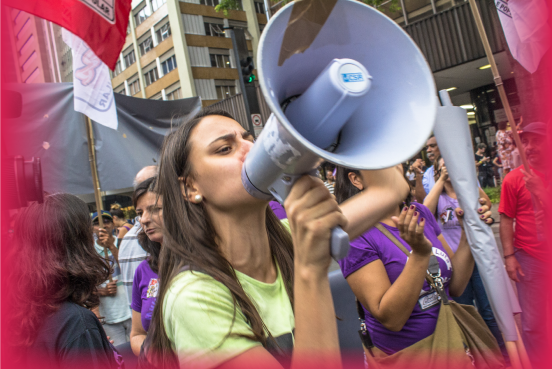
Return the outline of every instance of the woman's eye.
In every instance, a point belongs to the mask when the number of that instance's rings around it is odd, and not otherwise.
[[[225,146],[221,148],[216,152],[219,153],[226,153],[230,151],[231,149],[231,147],[229,146]]]

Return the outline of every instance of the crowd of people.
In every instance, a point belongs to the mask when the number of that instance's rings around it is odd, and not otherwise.
[[[87,205],[73,194],[47,195],[43,204],[34,204],[21,210],[14,229],[14,268],[10,280],[15,289],[11,297],[11,317],[20,328],[13,335],[13,346],[22,366],[49,363],[58,368],[123,368],[122,350],[130,350],[142,368],[181,368],[250,367],[302,367],[307,363],[317,367],[338,368],[342,366],[336,318],[328,276],[330,231],[339,225],[350,235],[350,252],[338,265],[358,301],[361,336],[368,368],[389,367],[417,362],[429,368],[447,363],[459,368],[499,368],[509,365],[509,357],[466,237],[461,207],[435,137],[429,137],[424,151],[432,164],[425,169],[423,159],[383,170],[363,171],[325,165],[319,178],[304,176],[295,183],[284,205],[251,197],[241,183],[242,164],[253,143],[253,137],[226,112],[205,110],[170,133],[163,142],[159,166],[144,167],[135,177],[133,201],[137,216],[134,223],[119,209],[89,213]],[[544,220],[549,214],[545,159],[546,124],[532,122],[524,127],[521,138],[531,171],[514,167],[509,136],[502,129],[497,133],[499,154],[505,174],[500,205],[500,231],[506,270],[516,284],[522,308],[522,337],[531,358],[536,360],[548,341],[539,305],[547,302],[545,281],[548,252],[544,245]],[[460,329],[445,318],[460,305],[475,305],[484,325],[478,328],[488,353],[471,352]],[[481,188],[489,184],[488,167],[493,165],[481,143],[474,157]],[[491,200],[480,187],[480,219],[492,226]]]

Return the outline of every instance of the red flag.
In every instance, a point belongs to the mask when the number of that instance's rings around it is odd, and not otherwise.
[[[109,67],[113,70],[126,39],[126,34],[131,6],[131,0],[3,0],[3,5],[22,10],[55,23],[65,28],[85,41],[98,57]]]

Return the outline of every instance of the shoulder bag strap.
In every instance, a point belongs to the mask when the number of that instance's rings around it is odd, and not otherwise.
[[[408,256],[410,256],[410,252],[406,248],[390,231],[378,223],[374,226],[391,241]],[[425,277],[427,282],[431,286],[438,292],[444,304],[449,304],[448,298],[443,290],[444,289],[435,282],[435,278],[428,272]],[[434,263],[437,262],[438,267],[438,263],[435,256],[432,254],[431,258],[435,258]],[[429,268],[433,267],[431,261],[430,263]]]

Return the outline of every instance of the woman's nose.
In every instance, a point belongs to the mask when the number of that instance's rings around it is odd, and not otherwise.
[[[244,156],[244,159],[251,149],[254,143],[248,140],[244,140],[242,141],[241,150],[240,150]]]

